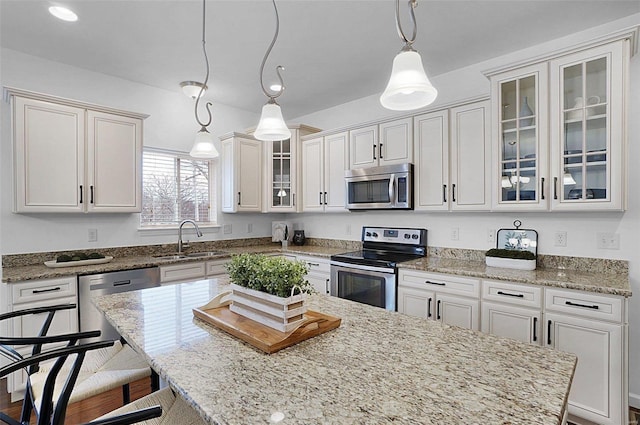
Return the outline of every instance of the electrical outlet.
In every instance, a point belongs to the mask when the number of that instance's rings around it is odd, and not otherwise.
[[[230,224],[227,224],[223,225],[223,233],[226,234],[231,234],[232,232],[232,225]]]
[[[488,229],[487,232],[487,242],[493,245],[495,245],[496,241],[496,233],[495,229]]]
[[[459,240],[459,228],[457,227],[453,227],[455,228],[451,228],[451,240]]]
[[[345,234],[347,235],[351,235],[351,225],[347,224],[349,225],[346,225]]]
[[[618,233],[612,234],[614,233],[597,233],[597,248],[601,249],[620,250],[620,238]]]
[[[247,233],[252,233],[253,231],[253,225],[252,223],[248,223],[247,226]]]
[[[554,245],[560,247],[566,247],[567,245],[567,232],[565,231],[557,231],[555,234],[555,241]]]
[[[91,229],[88,229],[88,242],[95,242],[98,240],[97,229],[93,228],[89,228]]]

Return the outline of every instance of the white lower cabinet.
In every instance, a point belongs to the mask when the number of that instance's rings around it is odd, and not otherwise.
[[[8,311],[17,311],[32,308],[44,307],[65,304],[77,304],[77,279],[75,275],[61,278],[20,282],[9,284],[9,290],[11,294]],[[8,329],[12,336],[37,336],[48,313],[41,313],[12,319]],[[56,311],[47,335],[78,332],[78,308]],[[27,377],[25,371],[9,374],[7,381],[7,389],[12,395],[12,401],[19,400],[23,397]],[[17,347],[18,351],[25,356],[30,352],[30,347]]]
[[[298,255],[295,259],[305,262],[309,268],[309,271],[306,278],[313,286],[316,291],[321,294],[329,294],[330,284],[330,264],[327,258]]]
[[[214,260],[206,262],[206,277],[214,277],[216,278],[227,277],[229,276],[226,269],[226,265],[230,260],[230,258],[223,258],[225,259]]]
[[[627,376],[628,366],[626,336],[627,332],[626,307],[626,300],[621,297],[598,295],[576,291],[547,289],[545,295],[545,345],[559,350],[576,354],[578,361],[569,398],[569,420],[578,423],[583,419],[600,424],[628,424],[628,387]]]
[[[439,321],[446,324],[474,330],[479,330],[480,321],[479,312],[480,305],[479,298],[480,281],[476,279],[463,278],[456,276],[444,275],[414,271],[400,270],[398,286],[398,312],[410,315]]]
[[[540,345],[542,338],[542,288],[526,285],[503,282],[483,281],[482,296],[481,330],[483,332],[534,344]]]

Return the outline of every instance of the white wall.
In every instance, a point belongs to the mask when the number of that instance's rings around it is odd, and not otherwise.
[[[341,214],[316,214],[292,215],[287,218],[303,228],[308,237],[328,237],[359,240],[362,225],[394,225],[424,227],[428,229],[428,245],[432,246],[483,249],[492,247],[487,240],[487,232],[491,229],[510,228],[515,219],[521,220],[525,228],[536,229],[539,233],[539,254],[621,259],[630,261],[630,285],[636,295],[630,299],[629,319],[630,339],[630,389],[632,405],[640,407],[640,308],[640,255],[636,244],[640,237],[640,196],[637,188],[640,183],[640,92],[640,54],[632,57],[631,64],[628,119],[629,202],[627,211],[607,213],[557,213],[553,212],[527,213],[457,213],[381,212],[364,212]],[[640,24],[640,13],[624,19],[552,42],[520,51],[432,78],[433,83],[440,90],[436,105],[429,106],[430,110],[455,101],[490,94],[489,81],[482,75],[482,71],[569,47],[612,32]],[[296,121],[328,130],[394,116],[381,107],[378,100],[379,93],[362,99],[297,118]],[[620,250],[602,250],[596,248],[596,235],[600,232],[620,234]],[[553,238],[556,231],[567,231],[567,247],[554,247]],[[459,240],[451,240],[451,228],[459,228]]]
[[[182,94],[176,81],[176,91],[169,91],[46,60],[7,49],[1,49],[1,58],[0,82],[2,86],[18,88],[150,115],[144,124],[144,145],[188,152],[191,148],[195,133],[199,129],[194,118],[193,101]],[[3,101],[0,107],[1,116],[0,145],[0,238],[2,242],[1,253],[6,254],[76,249],[169,243],[177,241],[176,231],[138,232],[139,214],[12,214],[12,147],[10,127],[10,105]],[[219,224],[232,224],[232,234],[224,234],[217,228],[205,230],[205,236],[198,240],[210,240],[247,237],[271,236],[271,214],[218,214]],[[217,139],[220,134],[240,130],[259,120],[257,112],[249,112],[214,103],[212,110],[214,115],[212,132]],[[90,227],[98,230],[98,242],[88,242],[87,232]],[[247,233],[248,223],[253,225],[252,233]],[[195,239],[189,229],[189,239]],[[218,183],[221,176],[218,170]]]

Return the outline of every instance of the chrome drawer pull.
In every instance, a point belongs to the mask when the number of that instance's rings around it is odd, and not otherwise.
[[[513,294],[500,291],[498,291],[497,294],[500,295],[515,297],[520,298],[524,298],[524,295],[522,294]]]
[[[566,301],[565,304],[567,305],[585,308],[594,309],[596,310],[600,308],[599,307],[598,305],[587,305],[576,303],[574,303],[570,301]]]

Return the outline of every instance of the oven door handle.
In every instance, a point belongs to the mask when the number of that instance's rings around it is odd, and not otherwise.
[[[345,263],[335,261],[331,261],[330,266],[332,270],[335,270],[351,272],[359,272],[370,275],[375,274],[395,274],[395,269],[389,268],[370,266],[357,264]]]

